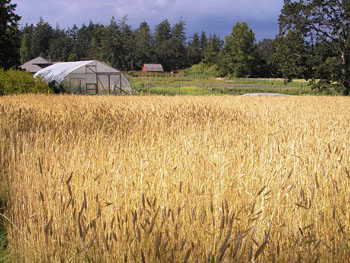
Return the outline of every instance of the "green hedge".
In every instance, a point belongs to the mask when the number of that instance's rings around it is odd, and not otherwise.
[[[29,72],[17,70],[12,70],[5,71],[0,68],[0,95],[18,94],[23,93],[53,93],[46,82],[39,78],[34,81],[33,75]]]
[[[184,70],[184,73],[188,76],[203,78],[212,78],[221,77],[224,75],[220,71],[217,65],[214,65],[210,66],[205,64],[201,62],[201,63],[194,65],[191,67]]]

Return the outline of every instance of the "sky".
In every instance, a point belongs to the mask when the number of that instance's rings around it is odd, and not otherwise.
[[[17,4],[16,13],[21,16],[20,25],[31,24],[36,24],[41,16],[46,21],[47,21],[54,27],[58,24],[60,28],[71,28],[75,23],[79,28],[83,23],[88,24],[90,20],[95,23],[101,23],[107,26],[112,16],[118,20],[127,15],[127,24],[131,25],[133,29],[138,28],[141,22],[146,21],[154,32],[155,26],[167,18],[172,26],[181,19],[186,23],[186,33],[189,37],[195,32],[205,31],[207,35],[214,34],[219,35],[222,39],[231,33],[233,26],[238,22],[247,22],[249,27],[254,31],[257,41],[267,38],[274,38],[278,32],[278,17],[283,6],[283,0],[12,0],[11,3]]]

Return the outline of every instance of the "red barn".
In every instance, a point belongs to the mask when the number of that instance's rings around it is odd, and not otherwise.
[[[164,72],[164,70],[161,64],[144,64],[142,70],[142,72]]]

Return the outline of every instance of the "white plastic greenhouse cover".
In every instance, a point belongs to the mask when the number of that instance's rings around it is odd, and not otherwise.
[[[46,82],[50,82],[55,81],[58,83],[61,83],[67,75],[79,68],[95,62],[92,60],[88,61],[84,61],[68,62],[62,62],[56,63],[48,67],[44,68],[37,72],[34,76],[34,78],[38,77],[40,75]]]
[[[90,85],[94,75],[96,75],[95,80],[93,80],[97,86],[96,90],[96,94],[99,93],[102,82],[109,85],[111,84],[110,81],[114,82],[114,89],[117,85],[120,90],[126,93],[132,94],[132,88],[130,83],[126,77],[119,71],[99,61],[95,60],[91,60],[87,61],[65,62],[56,63],[52,65],[42,69],[35,74],[33,78],[37,78],[40,75],[42,79],[49,83],[54,81],[65,86],[69,87],[68,90],[72,91],[77,89],[71,89],[71,85],[73,81],[79,79],[88,85]],[[91,72],[91,67],[95,67],[96,72]],[[116,74],[120,75],[120,80],[117,80]],[[102,76],[109,76],[107,81],[107,77]],[[80,80],[80,87],[82,84]],[[102,89],[106,92],[105,88]]]

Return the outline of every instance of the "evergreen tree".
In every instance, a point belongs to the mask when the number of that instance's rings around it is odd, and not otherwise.
[[[33,37],[31,41],[31,52],[34,57],[40,56],[44,57],[48,57],[50,42],[53,34],[53,30],[51,26],[48,22],[46,22],[40,17],[39,21],[34,28],[33,33]]]
[[[91,40],[88,51],[87,55],[87,59],[99,60],[103,60],[103,51],[102,53],[103,48],[102,43],[103,37],[105,34],[106,29],[105,29],[104,25],[100,24],[96,24],[92,27],[94,27],[90,35],[91,36]]]
[[[173,26],[171,33],[171,38],[175,40],[176,40],[183,45],[185,45],[186,39],[185,26],[185,22],[182,20],[181,20]]]
[[[32,52],[31,44],[32,42],[34,29],[34,25],[32,23],[31,25],[25,24],[25,26],[24,27],[20,29],[21,40],[20,57],[20,59],[21,63],[25,63],[25,62],[34,58],[35,58]],[[23,39],[25,36],[25,34],[27,39],[26,39],[25,43],[23,43]],[[22,56],[23,54],[23,57],[24,61],[22,61]],[[28,50],[26,51],[25,49],[27,48]],[[24,53],[22,54],[21,53],[22,51]],[[24,50],[21,51],[21,48],[22,49]]]
[[[28,25],[27,22],[24,27],[20,30],[20,34],[22,38],[25,35],[23,34],[27,34],[29,38],[29,40],[30,42],[33,37],[34,27],[34,25],[32,24]]]
[[[204,58],[204,54],[208,45],[208,40],[205,32],[203,31],[201,32],[200,41],[201,57]]]
[[[163,20],[160,24],[156,26],[155,33],[155,51],[157,58],[157,63],[161,63],[162,64],[164,69],[167,70],[171,70],[173,69],[170,61],[170,53],[172,48],[171,35],[171,28],[170,24],[167,20]]]
[[[120,29],[121,39],[121,49],[117,51],[123,54],[120,58],[121,64],[120,68],[124,70],[133,70],[135,67],[136,54],[135,53],[136,48],[135,41],[135,35],[134,35],[130,25],[127,24],[127,16],[125,16],[120,20],[118,21],[118,25]]]
[[[114,17],[112,17],[110,21],[110,23],[103,32],[103,35],[101,39],[101,52],[102,60],[106,62],[115,67],[119,67],[118,63],[118,59],[120,55],[117,50],[121,47],[120,42],[121,42],[120,37],[120,32],[119,27]]]
[[[95,26],[91,20],[89,24],[87,27],[84,23],[82,26],[77,32],[76,40],[73,46],[72,50],[72,54],[73,54],[71,58],[75,58],[78,60],[86,60],[91,59],[88,55],[88,50],[89,52],[91,42],[92,34],[95,28]]]
[[[48,56],[51,61],[67,61],[72,49],[72,43],[70,39],[67,35],[65,31],[60,29],[58,25],[57,25],[55,30],[53,32],[52,37],[50,41]]]
[[[198,33],[194,33],[191,41],[189,41],[187,49],[188,65],[191,65],[200,63],[202,60],[202,54],[201,50],[200,39]]]
[[[3,68],[7,69],[13,67],[18,66],[20,58],[19,55],[20,41],[19,37],[18,22],[21,17],[14,13],[15,12],[16,4],[11,4],[11,0],[0,0],[0,68]]]
[[[137,69],[141,69],[142,65],[146,63],[150,63],[155,62],[155,57],[153,49],[153,43],[154,41],[151,30],[149,26],[146,22],[142,22],[137,30],[135,31],[136,51],[135,50],[136,56],[135,66]]]
[[[72,28],[71,29],[69,28],[66,33],[66,36],[69,40],[70,48],[70,52],[68,55],[68,61],[77,61],[78,59],[77,55],[75,52],[74,47],[75,47],[77,43],[78,27],[74,24]]]
[[[24,34],[21,41],[20,56],[20,63],[22,64],[29,60],[30,60],[31,56],[30,47],[30,41],[29,37],[27,33],[24,33]]]
[[[166,19],[160,23],[160,24],[156,26],[155,33],[155,40],[157,44],[167,40],[171,39],[171,26],[168,20]]]
[[[208,38],[208,43],[206,48],[204,52],[204,56],[203,61],[204,63],[210,66],[215,64],[219,63],[219,59],[220,51],[222,50],[223,46],[223,41],[215,34]]]
[[[173,69],[180,69],[185,67],[187,63],[186,55],[186,49],[185,44],[186,46],[185,40],[186,42],[185,26],[185,22],[181,20],[173,26],[171,36],[171,49],[169,50],[170,68]]]
[[[70,39],[73,44],[77,41],[78,27],[74,24],[72,28],[70,29],[69,27],[68,30],[66,32],[66,36]]]

